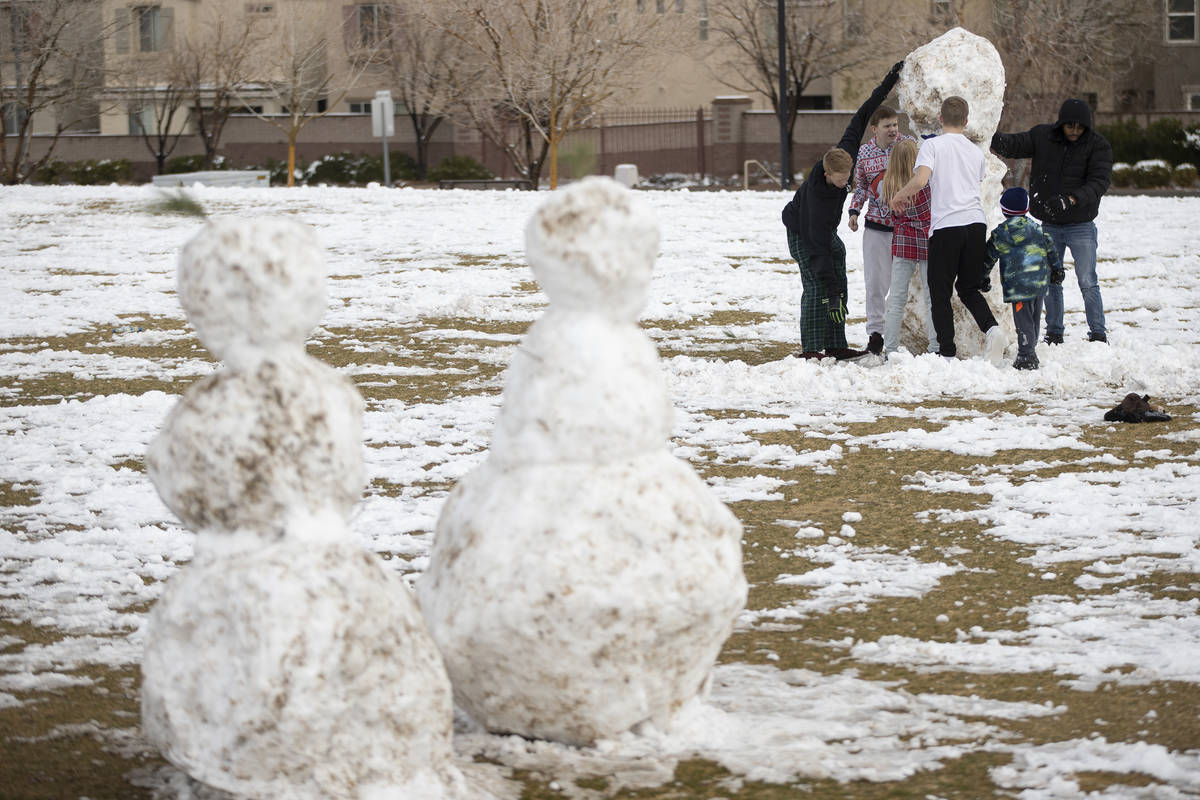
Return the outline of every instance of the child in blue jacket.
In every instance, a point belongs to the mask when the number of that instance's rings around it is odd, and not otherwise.
[[[1018,355],[1013,365],[1016,369],[1033,370],[1039,366],[1036,350],[1044,299],[1048,283],[1061,284],[1065,275],[1061,260],[1053,242],[1037,223],[1028,218],[1029,196],[1025,189],[1013,186],[1002,194],[1000,205],[1005,218],[993,231],[987,242],[984,269],[986,286],[990,289],[990,270],[999,260],[1004,302],[1012,304],[1014,322],[1018,339]]]

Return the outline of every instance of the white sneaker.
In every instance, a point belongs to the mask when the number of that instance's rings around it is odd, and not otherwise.
[[[995,325],[987,330],[985,340],[985,357],[994,364],[1000,364],[1003,360],[1004,352],[1008,344],[1007,338],[999,325]]]

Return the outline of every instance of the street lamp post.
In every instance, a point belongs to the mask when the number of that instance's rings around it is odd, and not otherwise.
[[[780,140],[781,168],[780,182],[783,189],[790,188],[791,174],[787,130],[787,124],[789,107],[787,91],[787,59],[786,44],[785,11],[786,0],[777,0],[777,32],[779,87],[779,100],[778,104]]]

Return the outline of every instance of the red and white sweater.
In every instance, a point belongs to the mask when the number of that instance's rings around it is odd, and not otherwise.
[[[885,174],[893,144],[885,150],[879,147],[874,137],[859,147],[854,177],[855,188],[849,214],[861,213],[866,205],[865,222],[868,227],[892,231],[891,215],[888,207],[880,202],[879,187]],[[903,135],[896,140],[913,138]]]

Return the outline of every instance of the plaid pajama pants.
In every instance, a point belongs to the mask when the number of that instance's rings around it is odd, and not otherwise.
[[[825,286],[812,270],[807,252],[799,236],[788,229],[787,234],[789,251],[798,264],[803,288],[801,299],[801,329],[802,349],[806,352],[822,351],[832,348],[847,348],[844,323],[836,323],[829,319],[827,306],[823,302],[825,298]],[[843,296],[847,298],[846,253],[844,242],[834,233],[833,240],[833,261],[835,280]]]

